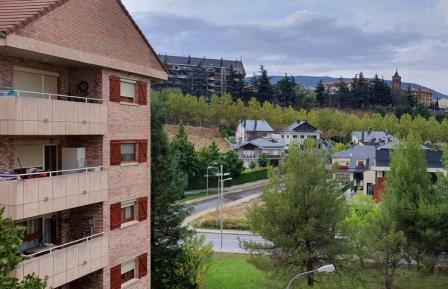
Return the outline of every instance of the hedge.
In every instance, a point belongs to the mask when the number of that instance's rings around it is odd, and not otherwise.
[[[225,187],[234,186],[257,181],[267,179],[268,177],[269,168],[261,168],[257,169],[245,171],[240,175],[234,178],[229,182],[225,182]],[[194,177],[190,180],[188,185],[187,190],[199,190],[206,189],[206,177]],[[217,177],[209,177],[209,188],[217,188]]]

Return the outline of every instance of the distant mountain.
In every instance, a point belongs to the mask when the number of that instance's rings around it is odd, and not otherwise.
[[[326,76],[320,77],[322,76],[294,76],[296,82],[304,86],[311,87],[316,87],[317,83],[322,79],[325,82],[333,81],[337,81],[339,78],[332,77]],[[445,95],[437,91],[433,90],[433,97],[434,99],[439,98],[447,98],[448,100],[448,95]],[[413,83],[407,83],[403,82],[402,84],[402,88],[405,89],[409,86],[417,88],[421,86],[421,85]],[[271,76],[271,84],[275,84],[285,76]],[[386,80],[387,83],[391,84],[391,80]],[[349,80],[349,78],[344,78],[345,80]],[[252,77],[247,78],[251,80]]]

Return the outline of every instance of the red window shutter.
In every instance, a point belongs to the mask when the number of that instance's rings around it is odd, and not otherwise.
[[[111,289],[120,289],[121,287],[121,265],[116,265],[118,266],[111,267],[110,272],[110,277]]]
[[[110,92],[110,101],[117,102],[121,101],[120,100],[121,89],[120,88],[120,78],[115,76],[110,76],[109,80]]]
[[[148,216],[148,197],[143,197],[138,199],[138,220],[141,221],[146,220]]]
[[[138,82],[137,87],[138,104],[143,105],[147,105],[147,92],[148,86],[146,82]]]
[[[110,226],[111,230],[113,230],[121,227],[121,204],[119,203],[115,203],[117,204],[111,204],[110,207]]]
[[[144,254],[139,256],[138,259],[138,278],[141,278],[147,275],[147,258],[148,254],[146,253]]]
[[[120,141],[111,141],[110,144],[110,164],[111,166],[120,165],[121,163],[121,145]]]
[[[143,163],[147,162],[148,141],[149,140],[144,139],[145,140],[139,140],[138,143],[138,159],[139,163]]]

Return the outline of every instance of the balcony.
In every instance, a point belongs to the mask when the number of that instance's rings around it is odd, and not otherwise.
[[[102,135],[106,134],[107,126],[107,106],[103,104],[101,99],[91,98],[87,98],[72,96],[15,90],[8,90],[6,91],[0,91],[0,135]]]
[[[0,175],[0,206],[5,207],[5,214],[14,220],[18,220],[92,204],[102,202],[107,199],[108,185],[108,172],[100,167],[94,167],[79,169],[43,172],[27,174],[10,175],[4,174]]]
[[[53,288],[58,287],[108,266],[108,238],[101,233],[78,240],[50,248],[45,249],[36,253],[24,256],[25,260],[19,264],[14,272],[15,278],[22,279],[29,274],[34,273],[39,277],[47,282],[47,288]]]

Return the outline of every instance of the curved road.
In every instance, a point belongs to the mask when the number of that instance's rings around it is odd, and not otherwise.
[[[223,247],[221,250],[221,238],[219,233],[209,232],[205,233],[201,231],[200,235],[205,235],[207,243],[211,243],[213,246],[213,250],[216,251],[234,253],[246,253],[240,246],[240,240],[259,242],[263,242],[263,239],[259,236],[253,235],[249,235],[231,234],[227,233],[223,234]],[[218,196],[211,199],[195,202],[189,205],[193,208],[192,216],[193,215],[200,213],[204,211],[212,209],[217,208],[220,203],[220,200]],[[259,188],[253,189],[227,194],[229,195],[224,195],[224,205],[244,198],[261,194],[263,187]]]
[[[195,202],[190,205],[194,208],[192,213],[193,215],[209,209],[216,208],[220,203],[219,197],[217,195],[216,197],[211,199]],[[224,205],[228,203],[232,202],[251,196],[255,195],[260,194],[263,188],[256,188],[258,189],[253,189],[245,191],[237,192],[226,195],[224,195]]]

